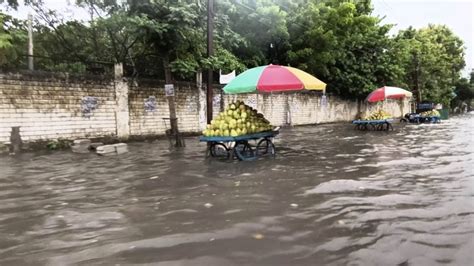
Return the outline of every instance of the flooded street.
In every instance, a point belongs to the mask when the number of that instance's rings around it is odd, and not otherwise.
[[[137,264],[160,265],[444,265],[472,265],[474,245],[474,114],[452,118],[439,124],[396,126],[394,132],[364,132],[353,130],[350,124],[336,124],[289,128],[284,128],[276,140],[277,157],[248,162],[226,162],[205,159],[205,145],[192,138],[186,140],[187,148],[171,153],[167,141],[129,144],[130,153],[112,157],[99,157],[94,154],[74,154],[68,151],[28,153],[17,157],[0,157],[0,265],[124,265]]]

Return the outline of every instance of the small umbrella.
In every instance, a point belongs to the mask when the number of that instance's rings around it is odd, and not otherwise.
[[[310,90],[325,90],[326,84],[313,76],[301,70],[291,67],[276,65],[268,65],[249,69],[239,75],[223,88],[224,92],[230,94],[261,92],[297,91],[305,89]]]
[[[375,90],[367,96],[366,101],[370,102],[374,102],[383,101],[386,99],[402,99],[406,97],[411,97],[412,93],[404,89],[396,87],[385,86]]]

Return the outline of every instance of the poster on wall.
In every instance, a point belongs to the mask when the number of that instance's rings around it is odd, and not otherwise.
[[[196,96],[188,96],[185,101],[185,106],[187,111],[190,112],[195,112],[197,109],[197,107],[196,103],[200,102]]]
[[[84,96],[81,102],[81,110],[84,117],[91,117],[93,113],[94,110],[97,109],[98,104],[98,100],[97,97],[88,96]]]
[[[254,96],[249,96],[246,101],[246,104],[251,107],[255,109],[257,109],[257,95],[252,95]]]
[[[174,87],[174,85],[172,84],[165,84],[165,94],[167,97],[170,96],[175,96]]]
[[[156,97],[154,96],[149,96],[144,102],[144,108],[146,112],[155,112],[156,110],[157,103],[156,101]]]
[[[221,101],[221,96],[219,95],[214,95],[213,98],[213,106],[217,106],[220,107]]]

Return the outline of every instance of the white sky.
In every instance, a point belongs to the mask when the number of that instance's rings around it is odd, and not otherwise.
[[[89,16],[88,12],[84,9],[69,5],[69,3],[75,4],[75,0],[42,0],[49,9],[61,11],[66,18],[72,18],[80,20],[88,20]],[[28,12],[34,13],[32,9],[22,5],[23,0],[18,0],[21,4],[17,11],[13,10],[7,10],[6,13],[14,16],[18,18],[26,19]],[[5,11],[5,8],[0,7],[0,10]]]
[[[466,63],[466,67],[463,72],[464,77],[468,75],[474,66],[474,0],[372,0],[374,7],[374,14],[381,17],[385,16],[384,22],[388,24],[396,24],[395,28],[391,31],[394,33],[401,29],[406,29],[411,25],[415,28],[421,28],[430,24],[445,24],[459,37],[463,40],[466,50],[466,54],[465,59]]]
[[[424,27],[431,23],[434,24],[445,24],[458,36],[464,41],[466,49],[466,67],[463,73],[466,77],[474,65],[474,0],[372,0],[374,7],[374,14],[385,18],[382,22],[396,25],[392,32],[395,33],[401,29],[405,29],[411,25],[416,28]],[[67,17],[83,20],[88,20],[88,13],[83,9],[67,7],[69,2],[74,2],[74,0],[44,0],[45,4],[52,9],[60,10]],[[22,6],[18,11],[8,10],[6,12],[20,18],[26,18],[27,14],[30,10]],[[0,7],[0,10],[6,11]]]

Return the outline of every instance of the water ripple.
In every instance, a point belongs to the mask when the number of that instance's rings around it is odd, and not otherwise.
[[[166,141],[147,143],[130,143],[130,153],[115,157],[98,157],[93,154],[79,155],[65,151],[52,153],[44,152],[23,154],[17,157],[2,157],[0,164],[0,265],[110,265],[119,264],[184,265],[435,265],[443,264],[470,265],[474,259],[474,173],[473,114],[430,125],[397,125],[394,132],[358,132],[347,123],[283,129],[276,142],[278,157],[248,162],[228,162],[204,160],[205,145],[192,138],[188,139],[186,149],[171,152]]]

